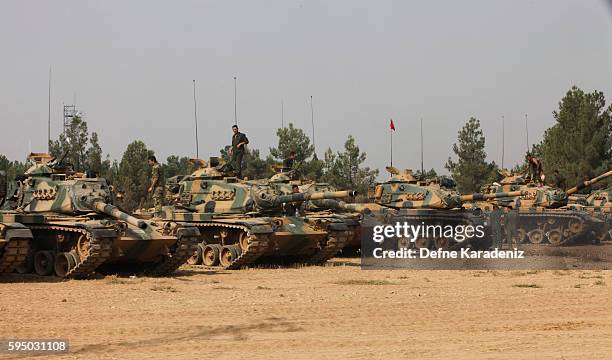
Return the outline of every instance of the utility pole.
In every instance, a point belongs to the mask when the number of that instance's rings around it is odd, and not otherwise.
[[[193,91],[194,111],[195,131],[196,152],[196,159],[199,159],[199,151],[198,130],[197,110],[196,93],[196,81],[194,78],[193,83]]]
[[[51,82],[52,70],[50,66],[49,70],[48,83],[48,135],[47,148],[47,152],[50,153],[50,139],[51,119]]]
[[[531,151],[530,150],[529,136],[528,127],[528,116],[529,115],[525,114],[525,124],[526,134],[527,148],[527,152]]]
[[[315,135],[314,118],[313,101],[313,97],[311,94],[310,98],[311,112],[311,116],[312,134],[312,139],[313,145],[314,155],[316,158],[316,154]]]
[[[424,176],[424,169],[423,152],[424,154],[423,145],[423,118],[421,118],[420,123],[420,133],[421,151],[421,175]]]
[[[505,146],[505,118],[503,114],[502,117],[502,153],[501,164],[501,168],[504,169],[504,164]]]
[[[281,128],[284,128],[284,103],[282,99],[281,102]]]
[[[234,81],[234,125],[238,126],[237,125],[237,77],[235,76],[233,77]]]

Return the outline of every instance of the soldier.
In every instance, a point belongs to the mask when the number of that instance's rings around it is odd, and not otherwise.
[[[232,145],[229,151],[229,155],[231,156],[230,160],[227,166],[222,167],[221,171],[225,171],[230,170],[234,171],[237,177],[240,178],[242,177],[242,160],[244,155],[245,145],[249,143],[248,139],[244,133],[239,132],[239,129],[237,125],[233,125],[232,128],[233,133],[232,140]]]
[[[555,182],[554,181],[554,185],[558,188],[562,189],[566,189],[566,180],[560,173],[556,168],[553,175],[555,176],[553,178]]]
[[[163,172],[160,165],[157,161],[155,156],[152,155],[148,157],[148,164],[151,168],[151,183],[148,189],[148,193],[152,193],[152,197],[154,202],[155,210],[155,216],[162,216],[162,207],[164,199],[164,177]]]
[[[293,203],[284,203],[283,205],[283,209],[286,216],[299,216],[303,214],[303,202],[297,202]],[[292,194],[295,194],[300,193],[299,186],[293,183],[292,188]]]
[[[526,158],[529,168],[529,172],[532,181],[538,183],[543,184],[545,177],[542,167],[542,164],[540,160],[532,155],[530,152],[527,152]]]

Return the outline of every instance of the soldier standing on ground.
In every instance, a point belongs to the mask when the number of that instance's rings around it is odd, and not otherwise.
[[[157,161],[155,156],[152,155],[148,157],[148,164],[151,168],[151,183],[148,189],[148,193],[151,193],[154,202],[155,212],[156,216],[162,216],[162,207],[164,199],[164,179],[163,172],[160,165]]]
[[[239,132],[239,129],[237,125],[233,125],[232,128],[233,133],[232,140],[232,145],[230,149],[230,156],[231,156],[229,164],[230,169],[233,170],[238,178],[242,178],[242,162],[245,150],[245,145],[249,143],[248,139],[244,133]]]

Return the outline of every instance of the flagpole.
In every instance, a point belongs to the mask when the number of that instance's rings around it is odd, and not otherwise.
[[[421,174],[423,177],[424,173],[424,169],[423,154],[423,118],[421,118],[420,125],[420,134],[421,152]]]
[[[390,150],[390,166],[393,166],[393,131],[394,130],[390,129],[390,145],[391,143]]]

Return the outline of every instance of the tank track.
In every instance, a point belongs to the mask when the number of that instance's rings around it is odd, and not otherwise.
[[[545,213],[531,213],[527,214],[523,213],[519,213],[519,221],[521,221],[525,218],[536,220],[539,218],[545,223],[547,218],[553,218],[558,221],[561,219],[565,220],[562,227],[564,236],[562,241],[559,244],[543,243],[535,245],[552,246],[563,246],[572,243],[583,235],[587,234],[589,230],[588,224],[584,217],[576,214],[558,212],[550,213],[543,212]],[[581,225],[581,232],[573,233],[570,237],[565,235],[569,233],[567,224],[573,219],[580,221]],[[534,227],[532,228],[526,229],[526,233],[533,230],[539,229],[547,233],[542,227]],[[524,240],[528,243],[530,243],[527,237]]]
[[[83,258],[79,258],[78,264],[66,274],[66,278],[84,279],[90,276],[94,273],[96,269],[110,258],[112,254],[112,239],[106,238],[95,238],[92,233],[85,229],[52,225],[50,226],[32,226],[31,230],[48,230],[78,233],[85,235],[90,242],[90,245],[88,255]]]
[[[222,268],[229,270],[237,270],[248,265],[253,263],[265,254],[270,245],[269,238],[267,235],[250,235],[249,245],[246,251],[242,251],[240,255],[228,266]],[[242,225],[238,225],[215,223],[197,223],[197,227],[215,227],[219,228],[238,229],[248,233],[248,227]]]
[[[328,234],[326,245],[311,257],[306,259],[306,263],[316,265],[322,265],[332,258],[338,254],[347,243],[352,235],[352,231],[333,231]]]
[[[0,273],[9,273],[14,271],[16,267],[23,263],[25,261],[29,251],[29,240],[21,238],[14,238],[9,241],[7,245],[2,248],[2,256],[0,256]]]
[[[168,256],[158,264],[154,265],[155,266],[146,272],[153,276],[162,276],[167,275],[173,272],[186,262],[189,257],[191,257],[196,250],[199,240],[197,237],[187,236],[180,236],[177,240],[177,242],[174,247],[169,256]]]

